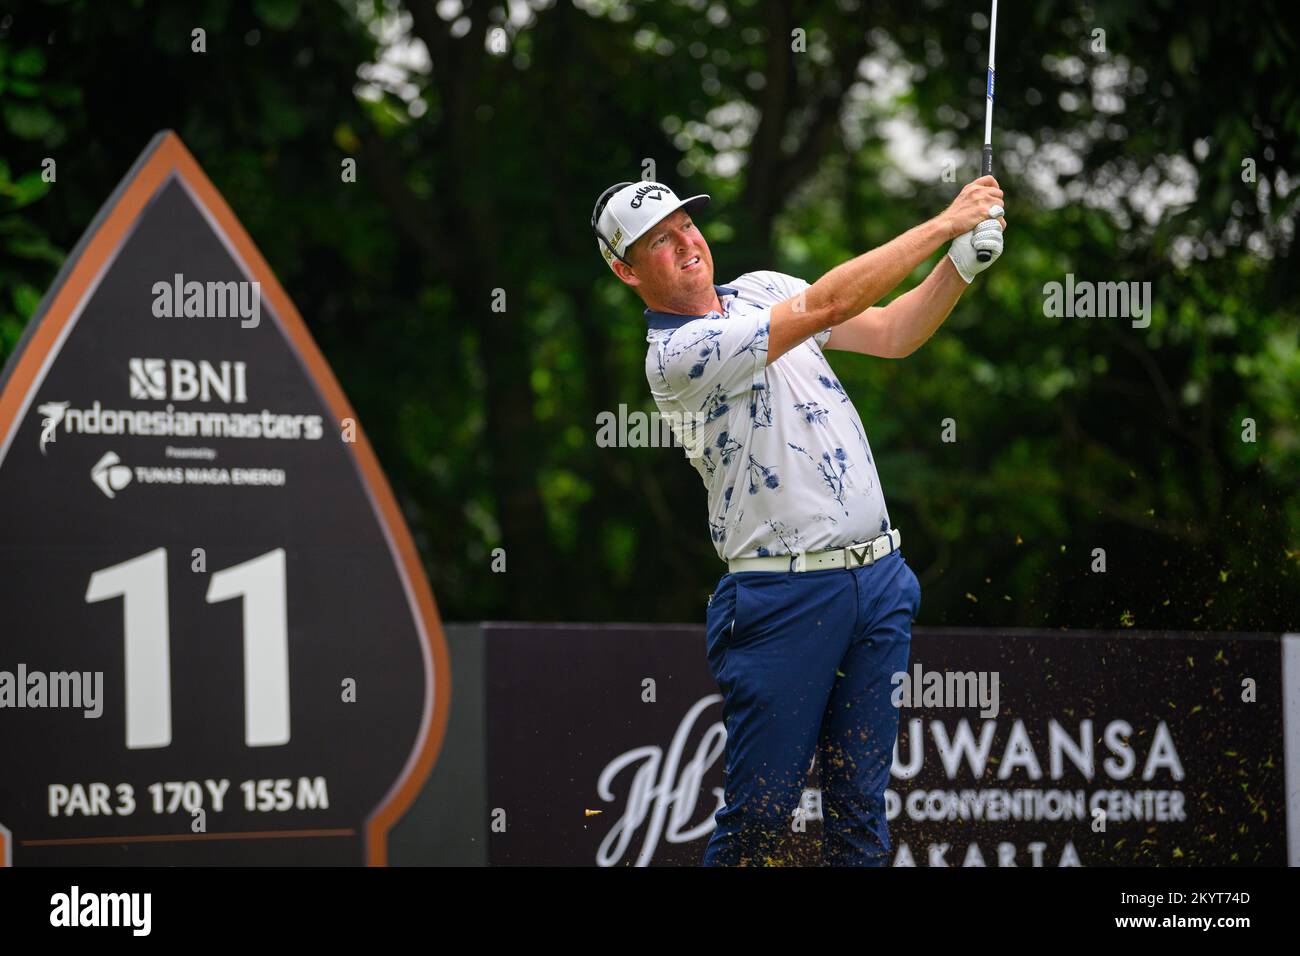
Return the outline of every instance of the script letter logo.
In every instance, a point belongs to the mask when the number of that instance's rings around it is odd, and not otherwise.
[[[599,776],[598,795],[608,803],[616,800],[610,785],[624,769],[638,764],[629,787],[624,814],[615,823],[600,845],[597,858],[598,866],[609,867],[619,862],[636,832],[648,821],[645,837],[635,865],[641,867],[649,865],[661,835],[670,843],[687,843],[705,836],[715,826],[713,814],[724,805],[723,788],[712,788],[717,804],[704,820],[688,830],[684,830],[693,816],[703,776],[723,753],[726,737],[725,725],[720,721],[713,724],[704,732],[691,759],[683,764],[682,758],[694,724],[703,710],[722,700],[720,694],[703,697],[686,714],[674,735],[666,755],[662,747],[649,745],[626,751],[607,764]]]

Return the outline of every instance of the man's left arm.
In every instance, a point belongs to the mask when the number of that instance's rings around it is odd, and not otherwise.
[[[827,348],[861,353],[886,358],[902,358],[909,355],[926,342],[946,319],[963,292],[969,287],[949,258],[945,255],[921,284],[884,306],[875,306],[832,328]]]

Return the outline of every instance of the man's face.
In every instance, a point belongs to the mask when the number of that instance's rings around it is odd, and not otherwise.
[[[625,264],[616,262],[617,273],[625,282],[637,288],[644,299],[662,302],[672,302],[713,288],[713,262],[708,245],[685,210],[678,210],[660,222],[631,246],[626,257],[631,264],[630,270]]]

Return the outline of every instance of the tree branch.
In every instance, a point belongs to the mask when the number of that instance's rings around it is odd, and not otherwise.
[[[776,195],[786,196],[811,175],[839,134],[839,124],[845,97],[855,78],[859,64],[869,48],[869,41],[865,31],[859,31],[834,54],[833,76],[813,107],[813,116],[803,143],[795,152],[780,163],[776,178]]]
[[[361,153],[364,164],[373,170],[373,180],[382,199],[402,231],[427,260],[436,262],[442,259],[455,258],[457,254],[457,245],[448,241],[441,233],[437,212],[433,204],[416,196],[409,188],[382,135],[373,129],[364,139]]]

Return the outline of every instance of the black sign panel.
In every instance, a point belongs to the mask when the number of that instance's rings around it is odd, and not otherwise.
[[[1280,637],[1274,636],[960,630],[917,627],[913,633],[909,677],[920,698],[903,701],[887,803],[894,866],[1284,865],[1287,859]],[[644,865],[699,864],[721,796],[724,729],[718,692],[705,663],[702,627],[485,625],[489,803],[498,825],[489,832],[490,862],[517,864]],[[821,809],[815,767],[780,858],[787,862],[816,865],[820,861]],[[970,697],[926,696],[934,674],[970,675]],[[654,701],[647,700],[646,679],[654,680]]]
[[[720,694],[705,665],[703,629],[693,626],[669,627],[484,624],[490,864],[606,865],[697,865],[713,827],[712,814],[721,806],[724,731]]]
[[[1006,866],[1285,865],[1287,857],[1280,635],[1047,632],[917,628],[911,650],[912,687],[926,685],[928,671],[983,675],[986,705],[905,707],[902,711],[888,808],[897,864]]]
[[[448,666],[438,615],[406,527],[364,434],[297,312],[231,211],[176,136],[156,136],[70,257],[5,370],[0,405],[0,813],[12,864],[384,863],[387,830],[415,797],[435,758],[446,721]]]

